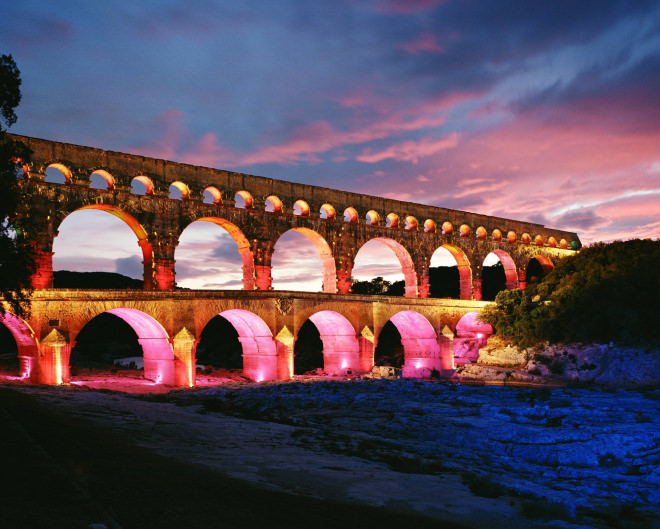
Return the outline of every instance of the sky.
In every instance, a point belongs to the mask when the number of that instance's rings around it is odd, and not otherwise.
[[[583,243],[660,236],[660,6],[657,1],[629,1],[378,0],[178,1],[105,2],[25,0],[5,3],[0,10],[0,53],[11,53],[21,70],[23,96],[12,132],[48,139],[533,222],[578,233]],[[64,221],[55,245],[55,269],[102,269],[140,276],[139,251],[133,233],[109,240],[117,219],[104,212],[81,212]],[[184,232],[176,255],[178,283],[188,287],[235,288],[240,278],[240,260],[231,240],[218,227],[193,225]],[[321,265],[310,242],[298,234],[287,234],[275,249],[273,277],[276,288],[320,289]],[[377,247],[359,252],[354,275],[365,280],[378,274],[394,280],[402,275],[391,250]]]

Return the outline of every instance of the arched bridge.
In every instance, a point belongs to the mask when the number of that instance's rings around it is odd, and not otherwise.
[[[27,137],[11,135],[33,150],[29,164],[16,158],[24,200],[20,214],[37,251],[33,316],[26,323],[8,314],[3,321],[13,334],[23,358],[23,373],[51,383],[68,379],[68,352],[83,324],[104,311],[123,319],[136,330],[145,355],[145,374],[170,384],[194,383],[194,348],[210,314],[224,316],[239,332],[246,372],[254,379],[288,378],[293,372],[290,347],[302,322],[310,318],[321,334],[326,369],[332,371],[370,368],[384,313],[399,330],[406,357],[407,374],[419,369],[451,370],[455,357],[442,352],[448,339],[452,344],[459,317],[480,309],[483,260],[494,253],[504,266],[507,289],[526,286],[528,266],[533,259],[546,271],[560,258],[580,249],[580,241],[575,233],[549,229],[541,225],[388,199]],[[83,209],[103,210],[123,220],[132,230],[143,255],[144,291],[66,291],[53,289],[53,241],[64,218]],[[243,292],[183,292],[176,289],[175,252],[182,231],[194,221],[211,222],[225,229],[235,241],[243,263]],[[271,261],[276,241],[290,229],[306,235],[318,249],[324,272],[323,293],[279,293],[272,290]],[[365,297],[351,294],[351,278],[356,256],[362,245],[376,239],[390,248],[398,258],[405,278],[405,299]],[[443,247],[456,259],[460,279],[460,300],[429,300],[429,267],[433,253]],[[46,172],[53,169],[60,171],[60,183],[47,182]],[[104,185],[89,185],[95,179]]]

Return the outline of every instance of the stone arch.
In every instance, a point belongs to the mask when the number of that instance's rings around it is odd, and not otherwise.
[[[328,220],[334,220],[336,217],[336,210],[331,204],[325,203],[320,207],[320,212],[321,218],[324,218]]]
[[[418,223],[417,219],[413,216],[408,215],[405,219],[405,228],[406,230],[415,231],[418,229]]]
[[[276,345],[270,329],[263,319],[251,312],[241,309],[230,309],[217,314],[230,322],[236,331],[243,350],[243,373],[252,380],[258,382],[278,379],[277,365],[278,361]]]
[[[222,228],[229,233],[238,246],[238,250],[243,264],[242,268],[243,276],[243,290],[255,290],[255,275],[254,258],[250,248],[249,242],[244,234],[239,227],[224,218],[218,217],[199,217],[193,221],[200,221],[212,223]]]
[[[244,190],[239,190],[235,195],[235,207],[242,209],[252,209],[254,201],[252,195],[248,191]]]
[[[95,210],[104,211],[118,218],[128,225],[136,236],[142,253],[143,261],[143,280],[145,289],[153,289],[153,249],[151,244],[148,240],[148,236],[146,230],[135,217],[118,207],[106,204],[88,204],[68,213],[60,222],[60,224],[71,215],[78,211],[87,210]]]
[[[324,371],[329,374],[345,374],[347,370],[359,370],[359,344],[356,336],[356,332],[352,325],[343,315],[331,310],[323,310],[313,314],[308,318],[316,327],[319,332],[323,347]]]
[[[366,213],[365,218],[366,224],[372,226],[378,226],[380,223],[380,215],[374,210],[370,210]]]
[[[167,333],[161,324],[151,316],[139,310],[123,307],[106,310],[106,312],[118,317],[127,323],[134,330],[138,337],[138,343],[142,346],[144,362],[144,378],[150,380],[167,385],[176,385],[175,366],[175,356]]]
[[[115,184],[115,180],[113,176],[108,172],[102,169],[98,169],[90,173],[89,183],[91,188],[93,184],[92,182],[94,175],[99,175],[103,180],[106,184],[105,190],[110,190],[114,189]]]
[[[459,274],[459,295],[461,300],[468,300],[472,299],[472,270],[467,255],[457,246],[449,244],[445,244],[440,246],[449,252],[456,262]]]
[[[48,169],[54,169],[58,171],[63,176],[65,181],[62,183],[68,184],[71,182],[72,176],[71,170],[65,165],[59,162],[54,162],[47,165],[46,170],[46,177],[45,181],[49,181],[46,179],[51,179],[51,175],[48,175]],[[54,183],[59,183],[58,181]]]
[[[24,321],[20,318],[6,311],[4,314],[0,314],[0,324],[3,324],[9,331],[15,340],[18,352],[19,362],[19,375],[21,378],[28,379],[36,383],[41,382],[39,370],[39,345],[34,333],[29,324]]]
[[[386,227],[388,228],[395,229],[399,227],[399,216],[394,213],[389,213],[386,218]]]
[[[145,190],[144,194],[149,196],[153,195],[154,187],[153,181],[148,177],[143,175],[139,175],[134,177],[131,181],[132,188],[130,193],[136,194],[140,194],[135,189],[135,182],[138,182],[144,186]]]
[[[503,265],[506,279],[505,283],[507,290],[512,290],[517,288],[518,275],[515,263],[510,255],[505,251],[500,249],[496,249],[489,253],[495,254]]]
[[[436,332],[430,322],[422,315],[415,311],[405,310],[395,314],[389,319],[396,328],[401,336],[401,342],[404,352],[404,363],[401,375],[406,378],[428,378],[433,370],[441,371],[452,368],[451,355],[441,355],[441,349],[438,343]]]
[[[358,221],[358,214],[356,209],[352,207],[347,207],[344,212],[344,221],[346,222],[353,223],[357,223]]]
[[[405,284],[405,297],[417,297],[418,293],[417,284],[417,277],[415,273],[414,266],[411,255],[403,245],[393,239],[386,237],[376,237],[364,242],[377,241],[383,243],[394,252],[401,266],[402,272],[404,276]]]
[[[445,235],[451,235],[453,232],[453,225],[449,221],[445,221],[442,225],[442,234]]]
[[[436,231],[437,227],[435,222],[431,219],[426,219],[424,223],[424,232],[431,233],[437,232]]]
[[[336,267],[334,258],[330,247],[326,240],[317,232],[309,228],[297,227],[286,231],[293,231],[301,233],[312,242],[319,252],[323,270],[323,292],[336,293],[337,287]]]
[[[530,272],[530,265],[532,261],[536,261],[540,266],[542,270],[542,277],[546,275],[553,270],[554,264],[551,259],[547,256],[539,253],[530,257],[525,267],[525,280],[528,285],[532,281],[532,277],[529,276]]]
[[[169,187],[169,198],[174,199],[179,198],[172,195],[172,193],[176,193],[172,188],[178,191],[181,195],[180,200],[185,201],[189,199],[190,195],[190,190],[187,185],[180,181],[176,181],[171,183]]]
[[[484,347],[486,344],[489,336],[493,335],[493,330],[491,326],[480,321],[478,312],[468,312],[460,318],[456,326],[456,337],[454,340],[454,361],[455,365],[460,365],[477,362],[479,355],[479,348]]]
[[[203,203],[211,203],[217,205],[222,205],[222,194],[215,186],[209,186],[204,189],[203,194]]]
[[[310,213],[310,208],[307,202],[299,198],[294,204],[293,209],[293,214],[297,216],[308,217]]]
[[[281,213],[283,210],[283,206],[282,202],[280,198],[274,195],[271,195],[266,198],[265,203],[266,204],[265,211],[270,212]]]

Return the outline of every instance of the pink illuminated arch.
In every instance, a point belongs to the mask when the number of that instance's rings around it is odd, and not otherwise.
[[[130,325],[137,335],[139,343],[142,347],[144,360],[144,378],[167,385],[175,385],[175,356],[166,331],[154,318],[139,310],[127,308],[116,308],[105,311],[118,317]]]
[[[342,315],[336,312],[328,310],[324,310],[313,314],[309,318],[316,327],[319,332],[323,345],[324,371],[330,374],[345,373],[347,369],[355,370],[359,369],[359,344],[356,337],[356,332],[351,323]]]
[[[399,332],[404,353],[403,377],[428,377],[433,369],[440,371],[446,369],[451,369],[451,358],[443,358],[441,352],[436,333],[429,321],[423,315],[411,310],[405,310],[395,314],[389,319]]]
[[[243,290],[255,290],[255,278],[254,258],[247,238],[239,228],[228,220],[218,217],[200,217],[194,221],[200,221],[212,223],[222,228],[228,232],[236,243],[243,263]]]
[[[316,247],[319,253],[323,268],[323,292],[336,293],[337,287],[336,267],[334,258],[330,247],[326,240],[317,232],[309,228],[297,227],[287,231],[296,231],[306,236]]]
[[[454,340],[454,363],[458,365],[476,362],[479,356],[479,349],[485,346],[489,337],[493,334],[493,330],[491,326],[480,321],[478,312],[469,312],[462,316],[458,322],[456,328],[456,337]]]
[[[19,361],[20,365],[19,370],[19,374],[22,378],[29,379],[34,382],[41,382],[38,378],[39,358],[39,347],[33,331],[26,322],[10,313],[6,312],[0,315],[0,324],[5,325],[12,335],[17,345]]]
[[[384,244],[394,252],[401,266],[405,282],[405,297],[417,297],[418,293],[417,288],[417,277],[414,270],[414,265],[410,254],[406,248],[398,242],[392,239],[385,237],[376,237],[366,242],[377,241]]]
[[[260,317],[253,313],[242,309],[230,309],[218,314],[229,322],[236,331],[243,350],[243,372],[250,379],[258,382],[277,379],[277,352],[276,345],[269,327]]]

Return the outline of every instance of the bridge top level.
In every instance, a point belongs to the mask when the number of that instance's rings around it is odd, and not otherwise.
[[[45,180],[47,168],[54,166],[64,174],[67,184],[88,187],[92,173],[100,173],[108,184],[108,190],[130,193],[133,181],[137,179],[145,186],[146,194],[158,198],[168,198],[172,185],[179,190],[184,201],[203,203],[205,192],[210,192],[215,205],[236,206],[238,196],[247,209],[264,210],[268,204],[275,213],[291,213],[295,211],[302,216],[327,218],[399,229],[450,234],[453,230],[458,235],[522,243],[552,246],[561,242],[561,247],[576,249],[581,245],[576,233],[546,228],[544,225],[379,197],[210,168],[17,135],[8,136],[27,145],[32,151],[31,162],[23,169],[29,179]]]

